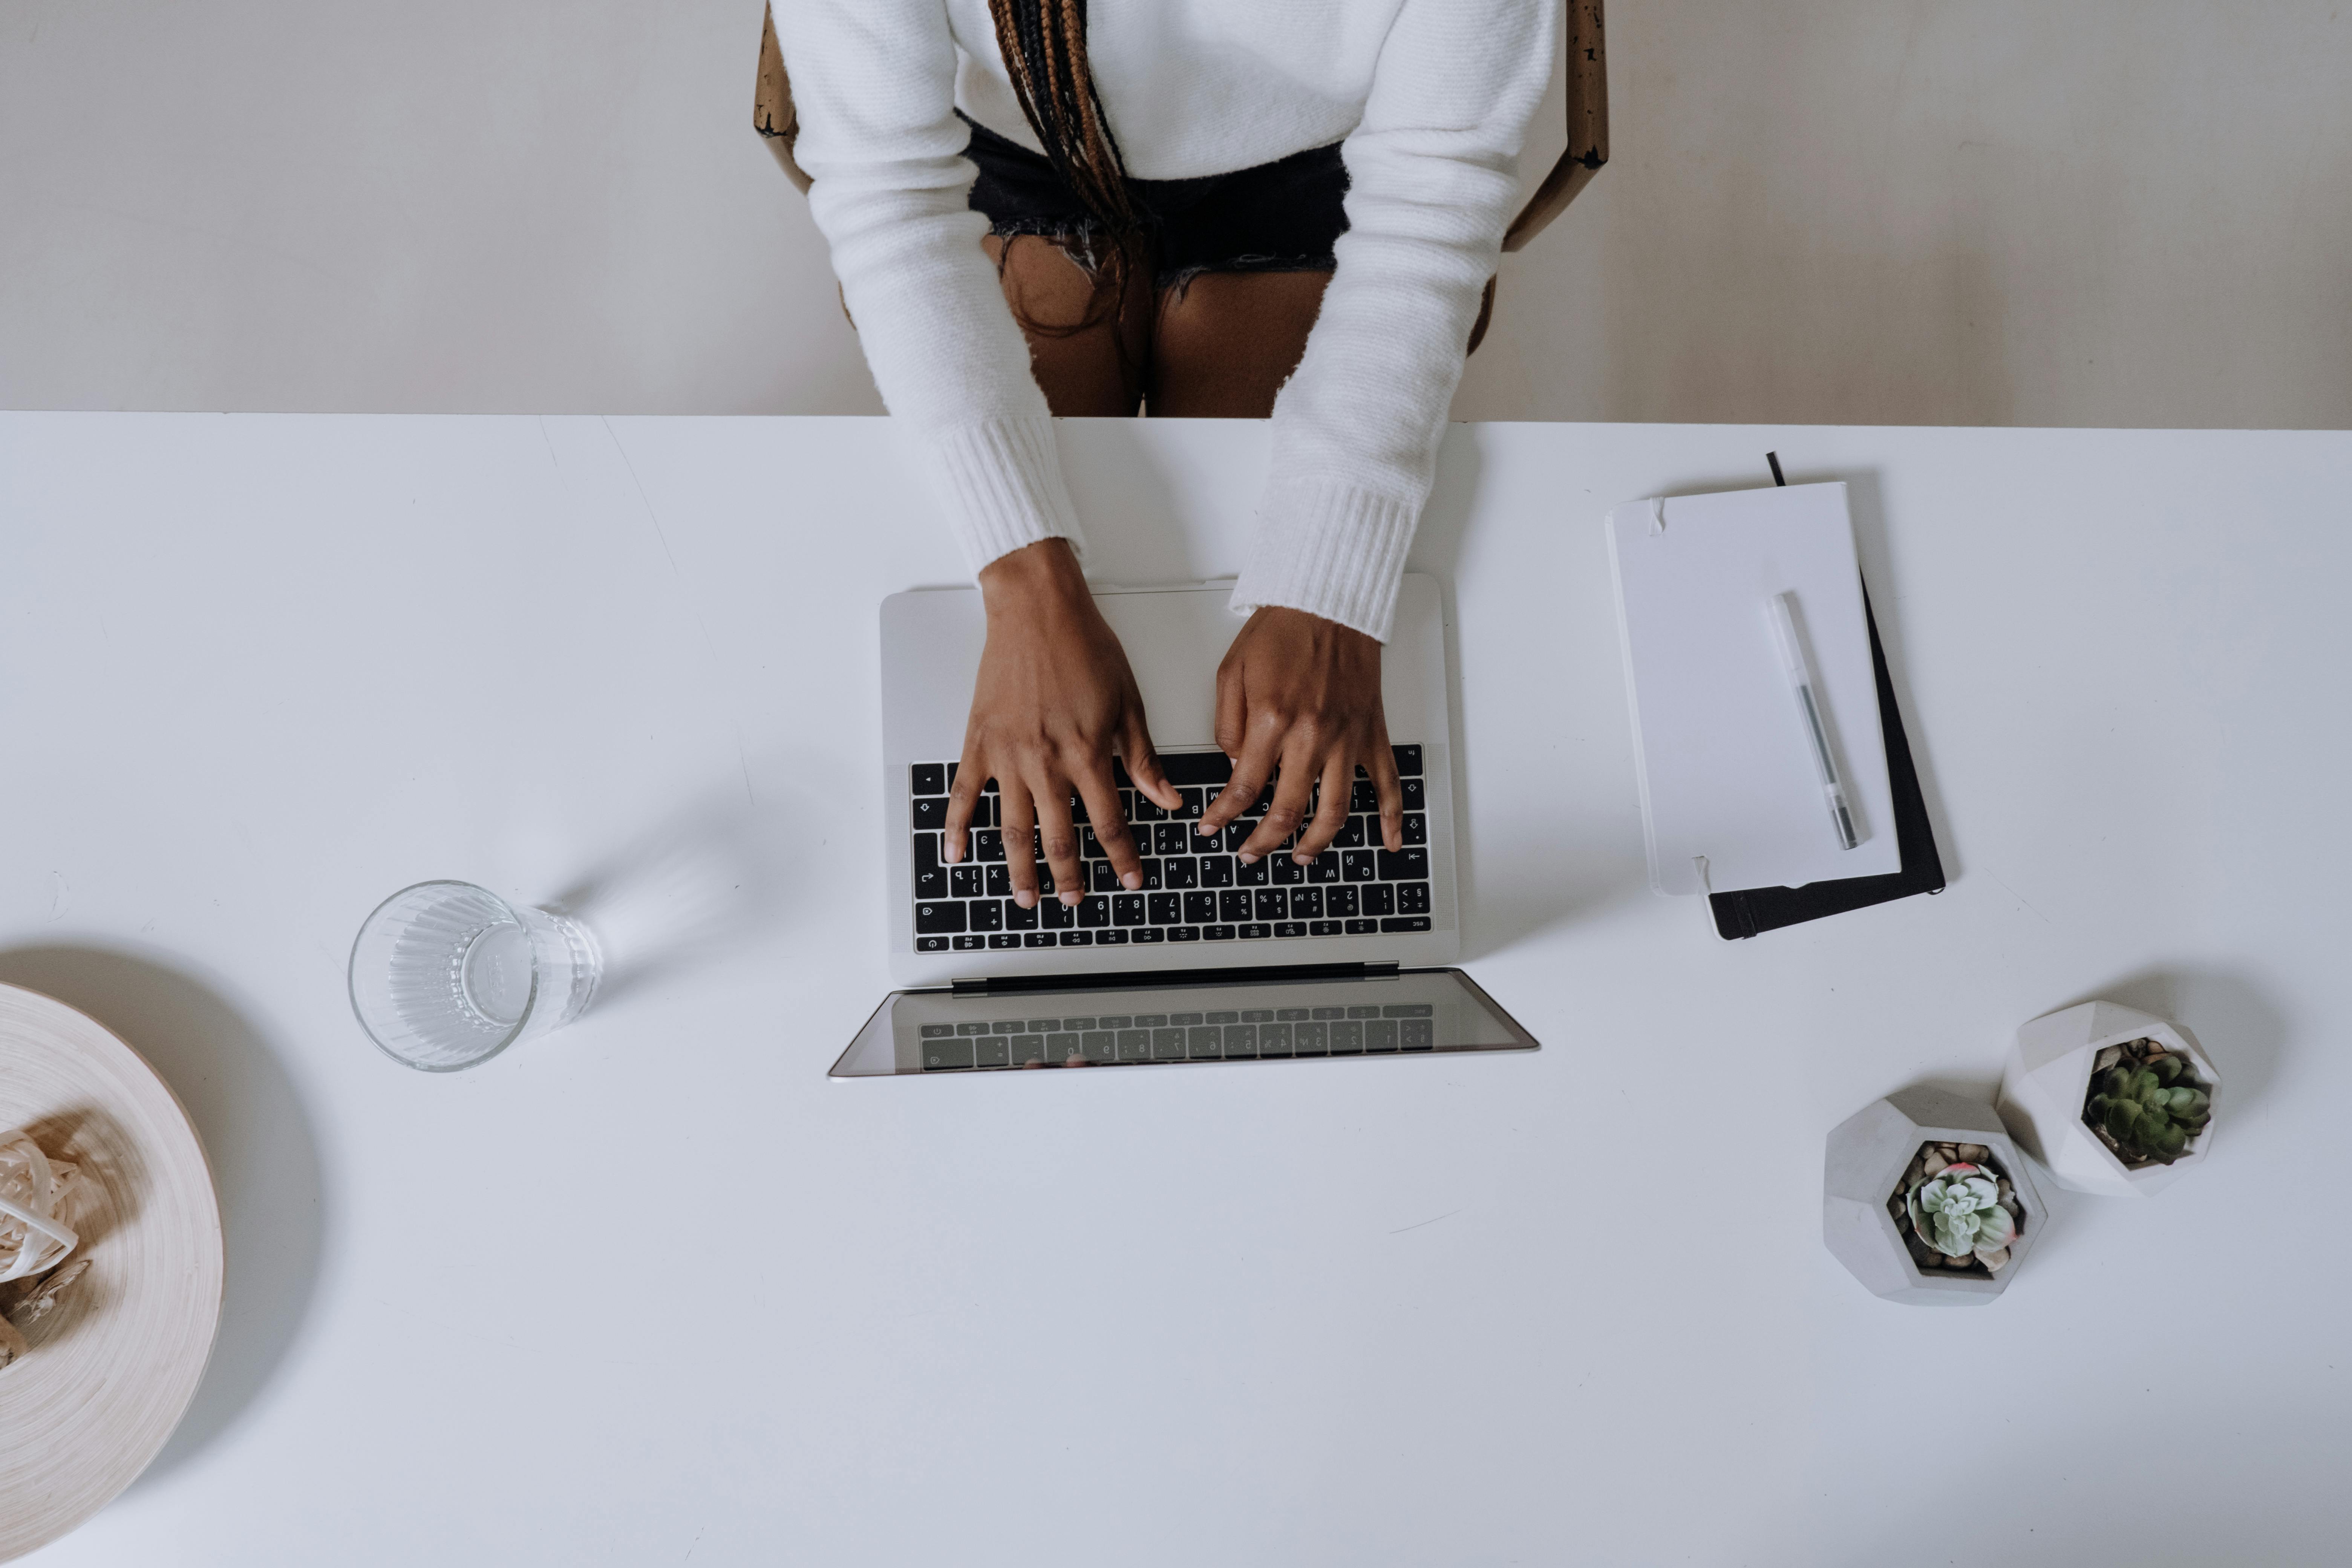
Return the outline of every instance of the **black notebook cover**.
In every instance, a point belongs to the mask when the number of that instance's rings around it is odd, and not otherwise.
[[[1902,868],[1892,874],[1820,881],[1801,888],[1772,887],[1713,894],[1709,899],[1719,935],[1727,940],[1752,937],[1758,933],[1916,894],[1940,892],[1947,884],[1865,588],[1864,597]]]

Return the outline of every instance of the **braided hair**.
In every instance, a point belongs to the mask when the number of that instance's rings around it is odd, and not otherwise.
[[[1050,163],[1083,203],[1107,244],[1086,258],[1097,279],[1097,303],[1072,331],[1082,330],[1100,321],[1098,303],[1106,294],[1114,301],[1123,300],[1128,272],[1140,253],[1141,226],[1130,195],[1123,158],[1107,120],[1087,58],[1087,0],[989,0],[999,47],[1018,100]]]

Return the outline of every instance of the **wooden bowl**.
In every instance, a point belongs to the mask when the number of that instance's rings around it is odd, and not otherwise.
[[[205,1153],[185,1112],[164,1082],[123,1042],[83,1014],[30,991],[0,984],[0,1132],[26,1126],[44,1152],[76,1163],[88,1187],[71,1212],[89,1268],[26,1333],[31,1352],[0,1372],[0,1563],[17,1557],[69,1532],[118,1495],[153,1459],[190,1405],[211,1352],[223,1294],[224,1248],[218,1206]]]

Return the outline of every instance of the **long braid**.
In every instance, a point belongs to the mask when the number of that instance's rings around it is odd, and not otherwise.
[[[1086,0],[989,0],[1000,50],[1018,100],[1048,160],[1099,226],[1106,244],[1091,257],[1100,297],[1123,301],[1128,273],[1139,253],[1142,229],[1130,195],[1123,159],[1104,112],[1087,59],[1086,42]],[[1099,310],[1090,308],[1086,319],[1069,331],[1082,330],[1100,320]]]

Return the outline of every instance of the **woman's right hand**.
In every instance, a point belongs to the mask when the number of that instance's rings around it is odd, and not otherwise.
[[[988,778],[998,781],[1002,828],[1014,899],[1023,909],[1035,906],[1037,881],[1032,828],[1062,902],[1075,906],[1087,892],[1070,801],[1078,798],[1123,888],[1141,888],[1139,858],[1129,832],[1111,766],[1112,753],[1119,755],[1135,787],[1169,810],[1180,809],[1181,799],[1164,778],[1150,739],[1140,693],[1118,641],[1097,610],[1067,541],[1054,537],[1002,556],[979,574],[988,626],[965,742],[948,809],[942,849],[947,862],[962,862],[967,853],[967,828]]]

